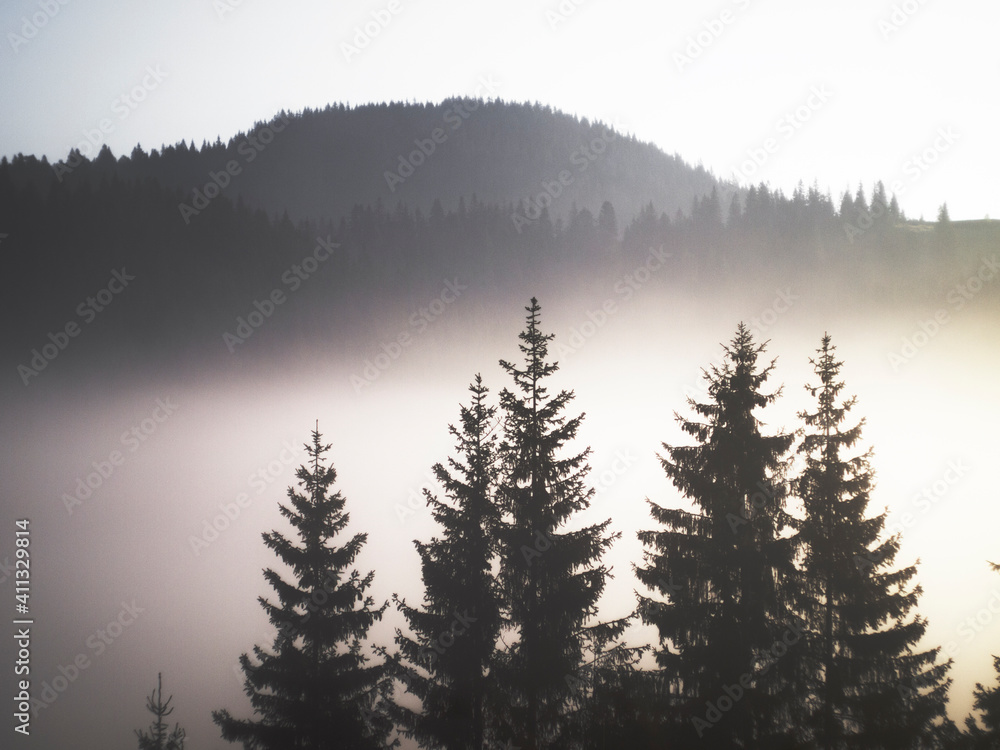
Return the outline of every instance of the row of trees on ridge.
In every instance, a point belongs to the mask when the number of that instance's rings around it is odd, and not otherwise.
[[[803,427],[795,433],[764,434],[757,414],[781,393],[764,390],[775,363],[760,361],[766,348],[740,323],[721,364],[705,371],[707,399],[687,399],[692,415],[677,418],[691,445],[663,445],[662,468],[693,510],[649,505],[657,528],[638,532],[646,552],[634,575],[648,589],[631,617],[602,622],[597,605],[611,575],[601,558],[617,537],[606,521],[581,527],[572,520],[595,496],[586,483],[589,451],[570,451],[584,415],[566,416],[573,391],[548,392],[547,379],[559,366],[547,357],[552,335],[541,332],[539,304],[532,298],[520,341],[523,363],[500,362],[512,381],[494,406],[479,375],[453,434],[456,454],[433,468],[444,495],[425,494],[441,533],[417,546],[425,591],[420,604],[393,597],[410,630],[397,630],[394,651],[381,644],[364,653],[367,631],[388,609],[366,593],[374,578],[352,567],[368,536],[360,532],[338,543],[350,519],[317,426],[283,512],[298,540],[272,530],[263,537],[294,577],[264,571],[276,598],[259,600],[277,632],[273,645],[240,657],[254,716],[240,719],[223,710],[212,712],[224,738],[248,748],[380,748],[398,745],[400,734],[427,748],[478,750],[485,748],[996,748],[1000,739],[1000,688],[977,685],[975,701],[983,726],[970,717],[963,733],[946,716],[949,662],[921,644],[928,623],[914,611],[920,594],[915,566],[897,567],[898,537],[884,535],[885,514],[869,515],[872,452],[858,449],[864,420],[850,420],[855,398],[845,398],[834,344],[826,334],[812,362],[817,381],[807,387],[815,406],[799,414]],[[636,618],[656,629],[658,641],[650,646],[626,643],[626,628]],[[800,514],[789,511],[792,496],[801,502]],[[793,456],[803,468],[791,476]],[[640,664],[650,652],[656,667]]]

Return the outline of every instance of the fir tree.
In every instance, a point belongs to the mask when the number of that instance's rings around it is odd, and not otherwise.
[[[503,360],[500,364],[514,380],[514,390],[504,389],[499,397],[506,427],[501,449],[500,497],[505,517],[498,532],[501,543],[500,573],[506,624],[511,631],[511,646],[496,665],[497,682],[507,700],[500,710],[499,743],[510,742],[527,750],[562,746],[579,740],[587,719],[585,710],[594,684],[585,658],[589,641],[606,646],[625,629],[625,620],[590,625],[610,572],[598,561],[619,535],[607,533],[609,521],[574,530],[560,530],[576,513],[589,507],[594,491],[584,485],[590,448],[574,455],[563,455],[576,435],[584,415],[568,418],[562,413],[575,395],[565,389],[551,396],[544,382],[559,366],[547,360],[548,344],[554,335],[541,333],[538,301],[532,297],[519,347],[525,358],[524,369]]]
[[[426,498],[443,533],[428,543],[416,542],[425,590],[423,607],[412,607],[396,599],[416,637],[408,637],[396,630],[400,656],[393,658],[395,673],[422,703],[420,712],[398,705],[392,710],[407,737],[414,738],[424,747],[452,750],[482,750],[487,736],[488,678],[500,628],[500,597],[492,569],[496,556],[496,533],[500,515],[495,496],[496,462],[495,408],[486,404],[487,390],[478,374],[470,387],[472,403],[460,409],[461,427],[448,426],[456,442],[457,458],[449,458],[447,467],[439,463],[432,468],[449,501],[442,501],[425,489]]]
[[[986,688],[982,683],[977,683],[973,692],[974,699],[973,708],[980,712],[981,722],[985,728],[981,727],[973,716],[966,717],[966,732],[952,744],[958,750],[997,750],[1000,746],[1000,657],[994,655],[993,660],[994,669],[997,673],[997,682],[992,688]]]
[[[984,687],[981,683],[977,683],[974,690],[974,709],[980,712],[981,719],[985,729],[981,728],[973,716],[966,717],[967,732],[954,745],[962,750],[997,750],[1000,746],[1000,657],[993,655],[993,663],[997,676],[997,684],[991,688]],[[990,567],[995,571],[1000,572],[1000,564],[989,562]]]
[[[806,622],[810,702],[806,709],[817,748],[922,747],[933,741],[936,719],[943,718],[948,664],[935,664],[938,649],[919,652],[913,651],[927,628],[924,619],[909,616],[920,594],[920,588],[907,588],[917,568],[891,569],[900,544],[896,536],[880,540],[887,514],[866,517],[873,481],[870,465],[871,449],[855,455],[845,455],[859,442],[864,419],[849,427],[844,424],[857,399],[838,400],[844,384],[839,378],[842,362],[838,361],[829,335],[823,335],[817,359],[810,359],[820,383],[805,387],[816,401],[815,410],[799,413],[807,429],[799,448],[805,467],[794,484],[805,510],[797,535],[802,547],[803,584],[799,603]]]
[[[299,467],[296,474],[302,491],[288,488],[289,505],[280,505],[280,512],[296,530],[299,546],[276,530],[262,534],[265,543],[289,567],[297,580],[289,582],[271,568],[263,574],[278,596],[276,604],[261,596],[259,602],[278,631],[271,652],[255,645],[253,661],[246,653],[240,659],[255,719],[235,719],[227,710],[213,711],[213,719],[221,728],[223,738],[255,750],[295,748],[354,750],[385,747],[392,726],[388,719],[376,709],[385,687],[385,664],[371,665],[360,646],[373,622],[380,619],[389,602],[375,608],[373,598],[365,593],[374,579],[372,571],[363,577],[354,569],[349,570],[368,537],[359,532],[338,547],[334,540],[350,522],[343,495],[330,490],[337,477],[333,465],[323,465],[322,456],[331,446],[322,444],[318,426],[312,433],[312,445],[305,445],[312,465]]]
[[[635,567],[639,581],[660,595],[657,599],[639,595],[639,612],[644,622],[658,628],[659,646],[655,654],[665,686],[661,691],[662,711],[674,724],[677,741],[705,747],[781,747],[791,743],[797,717],[792,716],[797,658],[801,632],[790,608],[790,590],[795,582],[792,544],[782,532],[789,522],[784,511],[786,456],[794,438],[788,434],[763,435],[756,411],[772,403],[781,392],[764,393],[761,389],[774,366],[757,367],[764,346],[755,344],[746,326],[741,322],[720,366],[706,371],[708,403],[687,398],[696,418],[676,417],[683,431],[695,439],[695,445],[677,446],[662,444],[668,455],[659,459],[668,478],[696,508],[666,508],[649,501],[653,518],[668,528],[637,533],[646,550],[644,567]]]
[[[186,733],[179,724],[175,724],[174,729],[170,731],[164,719],[174,712],[174,708],[169,705],[173,696],[168,697],[164,702],[162,698],[162,673],[158,673],[158,686],[147,699],[146,706],[147,710],[154,715],[155,719],[151,724],[148,732],[136,730],[139,750],[183,750]]]

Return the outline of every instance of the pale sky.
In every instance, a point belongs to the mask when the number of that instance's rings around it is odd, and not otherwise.
[[[986,0],[808,3],[785,0],[728,0],[707,4],[593,0],[488,3],[406,0],[347,3],[267,3],[262,0],[180,0],[170,3],[7,0],[0,11],[0,97],[4,113],[0,127],[0,154],[32,153],[58,160],[91,134],[118,154],[180,141],[225,139],[284,108],[293,111],[337,102],[424,101],[476,94],[514,101],[534,101],[616,125],[722,177],[765,182],[790,192],[800,179],[839,194],[863,181],[867,195],[878,178],[895,189],[908,216],[932,219],[945,200],[954,219],[1000,215],[993,177],[1000,162],[996,89],[1000,67],[994,36],[1000,24],[1000,5]]]

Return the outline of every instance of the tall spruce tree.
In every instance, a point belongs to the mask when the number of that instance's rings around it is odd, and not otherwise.
[[[598,561],[619,535],[607,533],[609,521],[573,530],[562,530],[575,514],[589,507],[594,491],[584,485],[590,450],[564,456],[585,415],[567,418],[562,413],[575,395],[565,389],[552,396],[544,383],[559,367],[547,360],[548,343],[554,336],[540,332],[540,305],[533,297],[527,309],[526,328],[519,335],[524,361],[523,368],[502,360],[500,365],[514,379],[514,389],[501,391],[500,399],[505,429],[501,450],[501,472],[499,489],[504,516],[498,533],[501,544],[500,575],[507,628],[512,643],[496,664],[497,683],[507,700],[499,708],[497,741],[531,750],[569,746],[582,740],[593,683],[588,672],[587,645],[591,638],[606,646],[625,629],[625,620],[595,624],[596,605],[609,577],[609,570]]]
[[[824,334],[813,365],[819,384],[805,386],[816,402],[814,410],[799,413],[807,429],[798,450],[805,466],[793,485],[805,508],[797,536],[801,543],[803,580],[799,605],[806,621],[810,703],[806,709],[816,748],[910,748],[934,746],[938,719],[944,720],[948,663],[936,664],[938,649],[915,651],[926,630],[926,621],[911,614],[921,590],[909,586],[917,567],[891,568],[899,547],[898,537],[882,538],[886,514],[866,516],[874,479],[870,466],[871,451],[847,455],[860,439],[864,419],[851,426],[844,426],[857,398],[840,399],[842,362],[837,361],[830,335]]]
[[[756,411],[772,403],[781,392],[766,393],[761,390],[775,363],[757,366],[765,346],[755,344],[747,327],[741,322],[721,364],[703,372],[707,383],[707,403],[687,398],[695,418],[676,416],[682,430],[696,440],[692,446],[663,445],[662,467],[676,488],[695,506],[693,510],[663,507],[649,500],[652,517],[668,528],[637,533],[645,548],[645,566],[634,569],[640,582],[660,595],[657,599],[639,595],[639,612],[644,622],[658,628],[659,646],[655,651],[663,683],[662,711],[675,726],[674,740],[684,747],[793,747],[796,736],[794,710],[800,629],[791,608],[791,590],[795,583],[793,544],[784,532],[789,522],[785,512],[787,455],[795,437],[787,433],[764,435]]]
[[[416,542],[425,590],[423,606],[413,607],[398,598],[397,602],[416,637],[407,636],[397,629],[398,656],[392,657],[394,673],[421,702],[421,711],[395,704],[392,711],[407,737],[416,739],[422,747],[452,750],[483,750],[488,739],[487,724],[490,689],[489,676],[500,628],[500,594],[492,569],[497,555],[496,533],[501,515],[495,498],[497,434],[496,408],[486,404],[488,391],[478,374],[470,387],[472,404],[460,408],[461,427],[448,426],[456,442],[457,458],[448,458],[448,465],[437,464],[432,468],[448,500],[444,501],[425,489],[427,501],[442,532],[428,543]]]
[[[955,750],[1000,750],[1000,656],[993,655],[993,665],[997,675],[997,682],[991,689],[978,682],[973,692],[973,708],[980,713],[981,725],[972,714],[965,719],[966,732],[956,734],[949,746]],[[1000,572],[1000,564],[987,562],[994,571]]]
[[[180,727],[179,723],[175,723],[173,730],[170,730],[164,719],[173,713],[174,708],[170,706],[172,695],[164,702],[162,698],[162,673],[158,673],[158,685],[147,698],[146,709],[155,716],[148,731],[136,730],[139,750],[184,750],[185,730]]]
[[[227,710],[213,711],[213,720],[220,726],[223,738],[256,750],[285,750],[289,748],[366,750],[385,747],[393,725],[377,708],[386,686],[386,665],[370,663],[361,646],[372,624],[380,619],[389,602],[375,608],[373,598],[365,593],[373,581],[372,571],[363,577],[351,567],[368,536],[359,532],[338,546],[335,539],[350,522],[343,495],[330,490],[336,479],[335,468],[321,461],[330,446],[322,444],[318,426],[312,433],[312,444],[306,446],[311,466],[300,466],[296,473],[301,489],[288,488],[289,505],[280,505],[280,511],[297,533],[298,545],[278,531],[263,533],[264,542],[288,566],[296,580],[289,582],[271,568],[263,574],[277,595],[277,604],[260,596],[259,602],[278,631],[271,652],[255,645],[253,661],[246,653],[240,657],[246,690],[254,710],[254,719],[235,719]]]
[[[978,682],[973,692],[973,708],[980,712],[981,727],[973,715],[966,718],[966,731],[951,744],[957,750],[1000,750],[1000,657],[993,655],[993,665],[997,675],[997,682],[991,689]]]

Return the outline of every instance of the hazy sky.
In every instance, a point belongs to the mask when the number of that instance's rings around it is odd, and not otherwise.
[[[839,193],[882,179],[910,216],[932,219],[945,200],[954,219],[1000,217],[996,186],[1000,3],[977,0],[844,0],[838,4],[763,0],[678,3],[596,0],[488,3],[405,0],[347,3],[192,0],[109,2],[77,0],[4,0],[0,10],[0,154],[45,154],[52,161],[106,144],[117,154],[178,142],[225,139],[278,112],[339,102],[424,101],[475,95],[544,104],[609,123],[727,178],[769,183],[790,192],[799,180]],[[258,571],[275,562],[259,535],[280,522],[277,506],[294,471],[284,446],[301,445],[318,415],[356,525],[372,536],[358,567],[377,570],[375,598],[417,591],[418,566],[411,540],[433,532],[426,509],[401,519],[399,510],[451,448],[446,430],[474,372],[484,367],[494,393],[504,387],[495,360],[514,357],[523,314],[516,305],[501,315],[461,313],[442,322],[440,346],[417,349],[362,399],[349,390],[348,376],[362,365],[331,346],[320,361],[256,370],[246,358],[212,376],[193,370],[187,380],[129,383],[122,373],[89,389],[75,383],[60,392],[55,376],[7,398],[0,427],[1,526],[8,535],[15,517],[30,512],[39,539],[37,680],[53,680],[80,653],[92,659],[83,676],[36,723],[40,739],[104,735],[109,749],[133,746],[131,730],[148,722],[142,703],[160,668],[194,747],[224,747],[207,712],[224,706],[245,714],[235,657],[274,636],[254,598],[268,591]],[[989,654],[997,652],[997,623],[984,608],[1000,596],[1000,581],[984,562],[995,557],[999,506],[994,478],[998,334],[991,310],[961,319],[900,374],[889,370],[885,351],[915,331],[923,311],[902,310],[891,320],[850,319],[838,306],[805,288],[795,312],[770,329],[790,396],[782,425],[800,409],[808,357],[831,320],[878,459],[879,492],[871,510],[889,507],[893,525],[911,515],[899,564],[923,560],[918,578],[927,592],[918,609],[931,620],[928,644],[955,645],[951,711],[958,720],[969,710],[973,682],[991,680]],[[640,559],[633,529],[650,526],[644,496],[668,505],[677,499],[653,453],[674,427],[670,417],[739,319],[759,315],[772,300],[769,288],[756,299],[731,295],[706,323],[703,301],[650,295],[562,367],[589,418],[582,439],[594,445],[594,477],[604,497],[595,517],[612,516],[627,538],[614,550],[619,605],[632,605],[629,564]],[[158,398],[179,408],[83,508],[69,512],[60,498],[152,413]],[[243,492],[254,501],[208,550],[196,553],[188,541]],[[601,299],[551,305],[546,322],[563,340]],[[623,396],[614,388],[624,350],[644,377]],[[91,640],[120,617],[130,622],[112,648],[96,649]],[[373,323],[370,342],[397,334],[409,311]],[[620,450],[638,458],[626,474],[602,480]],[[991,624],[965,639],[964,622],[984,611]],[[940,484],[939,503],[923,509],[919,494]],[[387,620],[372,637],[388,644],[398,619]],[[377,462],[379,451],[404,457],[391,472]],[[482,336],[490,320],[501,320],[504,335]],[[10,642],[0,647],[0,669],[10,669]],[[970,468],[949,484],[950,461]],[[269,483],[258,492],[251,477],[266,469]],[[470,310],[491,292],[472,287]],[[0,592],[8,603],[12,584],[1,578]]]
[[[488,3],[409,0],[345,3],[266,3],[261,0],[178,0],[170,3],[7,0],[0,10],[0,103],[0,154],[33,153],[61,159],[82,140],[108,144],[116,154],[188,140],[224,139],[281,110],[323,106],[331,102],[422,101],[477,94],[515,101],[540,101],[572,113],[612,123],[727,178],[761,181],[790,191],[800,179],[838,194],[862,181],[869,197],[876,178],[895,188],[909,216],[932,218],[945,200],[954,219],[1000,215],[993,176],[1000,159],[996,89],[1000,64],[993,34],[1000,23],[1000,4],[986,0],[844,1],[836,4],[765,0],[730,0],[694,4],[588,0]]]

